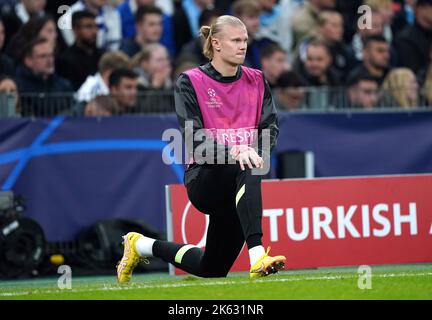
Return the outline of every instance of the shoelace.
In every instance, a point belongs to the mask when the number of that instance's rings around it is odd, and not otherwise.
[[[126,264],[125,269],[123,271],[125,272],[129,272],[131,268],[133,268],[140,263],[150,264],[150,261],[145,257],[139,257],[135,259],[132,264]],[[121,261],[121,260],[117,262],[116,267],[117,269]]]
[[[134,259],[130,265],[126,264],[126,266],[125,271],[129,272],[131,268],[133,268],[140,263],[150,264],[150,262],[147,257],[140,257],[138,254]],[[118,268],[118,266],[121,262],[121,260],[117,262],[116,268]],[[122,245],[124,245],[124,241],[123,240]],[[128,258],[130,258],[130,253],[129,256]]]
[[[265,256],[268,256],[269,252],[270,252],[271,248],[272,247],[268,246],[266,251]]]

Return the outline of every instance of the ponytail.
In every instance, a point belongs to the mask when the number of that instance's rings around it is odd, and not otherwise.
[[[211,40],[212,37],[210,36],[211,32],[211,27],[209,26],[202,26],[200,29],[200,34],[205,40],[203,47],[203,52],[204,56],[210,60],[213,58],[213,49]]]

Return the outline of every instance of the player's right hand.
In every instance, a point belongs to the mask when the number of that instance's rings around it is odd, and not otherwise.
[[[253,169],[253,167],[260,168],[261,170],[264,166],[264,162],[263,159],[259,156],[253,148],[248,147],[248,149],[242,151],[238,153],[238,154],[235,158],[235,160],[239,162],[242,171],[246,170],[245,169],[245,164],[247,165],[249,169]]]

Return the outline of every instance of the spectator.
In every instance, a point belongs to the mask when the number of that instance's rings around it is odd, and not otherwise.
[[[259,40],[264,39],[268,39],[279,44],[288,55],[292,50],[292,39],[291,24],[292,17],[296,9],[296,6],[293,0],[259,0],[258,2],[261,8],[260,21],[260,26],[255,37]]]
[[[22,59],[24,58],[24,52],[27,45],[33,41],[38,38],[44,38],[48,40],[54,47],[56,50],[57,46],[58,35],[54,18],[50,16],[46,15],[45,16],[33,18],[23,25],[19,30],[17,34],[13,36],[13,37],[6,48],[6,53],[13,61],[15,65],[22,63]]]
[[[118,69],[126,69],[130,67],[130,61],[129,57],[125,54],[121,52],[106,52],[101,58],[98,65],[98,72],[92,76],[88,76],[83,84],[77,92],[76,97],[77,102],[88,102],[93,98],[99,95],[109,95],[109,79],[111,74],[113,70]]]
[[[261,50],[261,60],[262,70],[265,77],[269,84],[270,88],[275,88],[277,85],[278,79],[282,73],[290,68],[286,52],[277,44],[275,42],[274,44],[270,44]]]
[[[335,11],[325,11],[320,13],[318,21],[318,33],[321,37],[328,44],[332,57],[332,65],[335,70],[338,71],[341,79],[345,79],[350,70],[355,66],[356,62],[355,58],[343,41],[343,35],[344,31],[343,22],[343,18],[341,14]]]
[[[312,31],[316,29],[318,22],[318,15],[320,11],[334,8],[336,0],[307,0],[293,15],[292,20],[293,42],[293,48],[296,48],[302,39],[307,36],[311,34]]]
[[[414,8],[415,14],[415,21],[414,25],[406,27],[395,40],[394,45],[398,55],[399,66],[410,68],[414,73],[416,73],[429,62],[429,51],[432,45],[432,0],[417,0]]]
[[[21,115],[21,102],[20,97],[18,91],[17,85],[13,79],[8,76],[0,76],[0,117],[15,117]]]
[[[279,111],[291,111],[308,108],[304,103],[305,94],[303,88],[305,84],[300,77],[295,71],[289,70],[282,73],[278,79],[276,88],[273,91],[275,99],[275,104]]]
[[[174,103],[172,93],[172,70],[167,50],[162,44],[151,44],[145,48],[142,52],[136,55],[133,60],[134,70],[139,76],[138,81],[138,87],[140,94],[138,106],[139,112],[151,112],[174,111]]]
[[[137,74],[129,69],[115,69],[111,74],[109,78],[109,86],[110,94],[117,102],[119,106],[120,114],[136,113],[137,101],[138,78]]]
[[[259,4],[255,1],[247,0],[238,0],[233,3],[232,9],[233,15],[240,19],[245,25],[247,29],[248,35],[248,46],[245,60],[244,65],[252,68],[261,69],[261,63],[260,50],[265,46],[273,42],[268,39],[262,39],[258,41],[256,37],[257,32],[260,26],[260,22],[259,18],[261,13],[261,8]]]
[[[414,73],[410,69],[406,68],[395,68],[389,73],[384,82],[382,86],[382,96],[385,106],[393,107],[410,108],[418,106],[418,84]]]
[[[112,116],[118,114],[119,110],[118,104],[116,100],[110,96],[106,95],[101,95],[103,96],[98,96],[89,101],[84,110],[84,115],[87,117],[95,117]]]
[[[44,11],[47,1],[45,0],[22,0],[17,2],[15,6],[8,12],[2,12],[2,19],[6,27],[6,46],[12,38],[24,24],[25,24],[32,18],[41,17],[45,15]]]
[[[391,43],[393,38],[392,30],[391,27],[393,19],[395,14],[393,10],[393,0],[365,0],[363,3],[371,8],[372,12],[376,12],[381,15],[383,22],[383,35],[388,42]]]
[[[336,73],[331,66],[332,60],[329,49],[323,41],[317,40],[313,40],[309,42],[305,51],[305,56],[301,58],[299,64],[295,64],[295,69],[300,73],[307,86],[338,86],[340,83]]]
[[[372,77],[367,73],[359,73],[347,79],[347,97],[340,101],[339,107],[342,108],[368,109],[372,109],[376,107],[379,99],[378,91],[379,87],[378,82]]]
[[[136,28],[137,32],[134,38],[126,39],[123,40],[121,45],[120,50],[124,52],[131,57],[132,57],[143,49],[146,45],[159,42],[163,31],[162,27],[162,12],[159,8],[152,6],[143,6],[138,9],[136,16]]]
[[[14,66],[12,61],[9,57],[2,53],[3,45],[4,47],[5,35],[5,30],[4,25],[2,20],[0,20],[0,74],[2,75],[6,75],[13,76],[14,74]]]
[[[308,88],[308,91],[306,95],[306,104],[310,107],[316,109],[325,109],[333,105],[335,98],[335,93],[330,90],[330,87],[334,87],[339,86],[340,82],[337,74],[332,67],[332,61],[331,54],[328,47],[323,41],[317,40],[312,40],[308,45],[305,51],[305,56],[301,58],[300,62],[295,65],[295,70],[299,73],[306,85],[306,86],[315,88]]]
[[[104,52],[102,49],[97,48],[96,41],[98,29],[95,15],[88,11],[77,11],[72,16],[72,26],[74,34],[75,43],[59,56],[57,60],[57,66],[58,74],[71,82],[74,90],[78,90],[89,75],[93,75],[98,71],[97,66],[100,59]]]
[[[173,34],[175,41],[176,52],[179,53],[184,45],[199,35],[199,18],[204,9],[212,9],[214,6],[214,0],[184,0],[182,1],[176,1],[175,4],[174,13],[172,19],[174,34]]]
[[[121,18],[122,28],[121,26],[123,39],[134,38],[136,35],[135,18],[138,8],[145,6],[156,6],[162,10],[162,23],[163,25],[162,30],[162,34],[160,42],[165,45],[168,49],[171,57],[175,57],[175,45],[173,36],[172,23],[172,17],[164,12],[163,11],[161,5],[154,0],[126,0],[117,7],[117,9]]]
[[[91,11],[96,17],[96,21],[98,28],[97,47],[99,48],[115,50],[119,48],[122,36],[120,15],[116,9],[108,4],[108,0],[79,0],[74,4],[73,4],[67,14],[68,14],[70,19],[75,12],[80,11]],[[62,31],[62,35],[67,45],[72,46],[75,40],[73,31],[65,27]]]
[[[69,82],[65,79],[58,76],[55,72],[54,46],[51,42],[44,38],[38,38],[26,46],[23,63],[17,67],[16,74],[16,79],[19,90],[22,95],[27,94],[27,99],[23,103],[23,115],[47,116],[52,115],[69,108],[71,104],[71,97],[68,93],[72,93],[72,88]]]
[[[167,50],[163,45],[154,43],[146,46],[144,50],[137,54],[132,60],[132,66],[134,67],[134,71],[139,75],[138,82],[142,89],[172,89],[172,83],[171,76],[172,70]]]
[[[343,80],[349,72],[355,65],[357,63],[355,58],[343,41],[343,20],[342,15],[335,11],[326,10],[320,13],[318,17],[318,22],[316,31],[312,35],[308,36],[301,42],[297,51],[297,59],[299,59],[299,55],[304,55],[305,48],[307,47],[307,43],[313,39],[317,39],[325,42],[330,50],[332,57],[332,66],[338,73],[339,78]]]
[[[198,36],[193,39],[184,45],[176,60],[176,65],[179,65],[181,63],[189,63],[189,65],[201,65],[207,63],[208,59],[203,55],[203,48],[204,40],[202,36]],[[221,15],[222,15],[222,12],[216,9],[205,9],[202,13],[199,20],[200,27],[207,25],[212,25],[215,19]]]
[[[357,73],[366,73],[373,77],[381,86],[389,70],[390,54],[390,47],[386,40],[383,36],[371,36],[365,40],[365,43],[363,51],[363,63],[355,68],[350,74],[350,77]]]
[[[383,36],[384,32],[384,20],[381,14],[377,12],[372,11],[371,20],[371,28],[358,28],[356,33],[354,35],[350,46],[353,53],[358,62],[361,62],[363,59],[363,55],[364,43],[366,39],[372,36]]]

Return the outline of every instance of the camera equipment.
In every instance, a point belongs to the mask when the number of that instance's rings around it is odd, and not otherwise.
[[[38,271],[37,269],[44,257],[45,253],[45,238],[42,228],[34,221],[28,218],[20,217],[26,208],[22,197],[15,197],[10,190],[5,192],[0,192],[0,278],[15,278],[21,276],[37,275]]]

